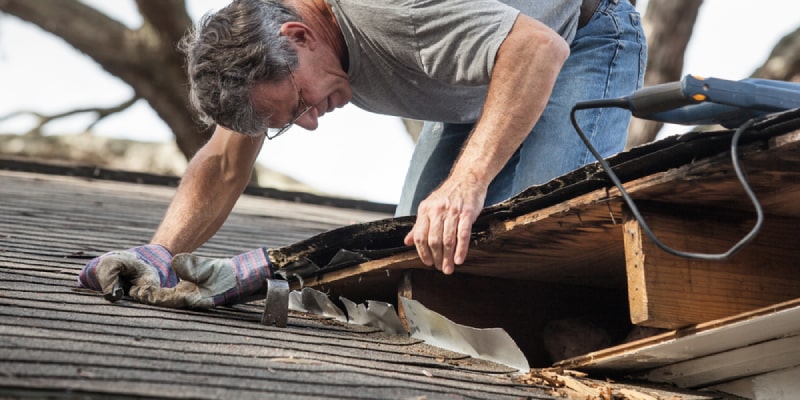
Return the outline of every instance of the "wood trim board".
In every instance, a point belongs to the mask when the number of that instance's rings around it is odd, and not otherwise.
[[[791,337],[800,334],[800,298],[721,319],[686,327],[650,337],[559,362],[557,366],[610,374],[621,373],[629,374],[638,371],[645,373],[654,369],[670,366],[674,368],[681,363],[728,352],[756,344]],[[800,357],[795,353],[794,357],[800,364]],[[678,380],[679,376],[672,378]]]

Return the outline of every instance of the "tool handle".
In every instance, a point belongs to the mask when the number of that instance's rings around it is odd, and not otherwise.
[[[686,94],[684,88],[683,81],[676,81],[652,86],[641,89],[632,94],[628,99],[629,107],[633,116],[640,118],[648,118],[648,116],[699,102]]]

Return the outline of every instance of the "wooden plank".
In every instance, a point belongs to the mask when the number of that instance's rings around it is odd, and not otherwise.
[[[648,370],[727,351],[783,337],[800,334],[800,298],[752,311],[668,332],[557,363],[561,367],[612,374],[617,373],[629,373]]]
[[[632,322],[647,326],[672,329],[721,318],[800,297],[800,278],[796,266],[800,256],[800,248],[796,244],[796,239],[800,234],[800,219],[768,215],[757,237],[726,260],[705,260],[686,258],[670,254],[660,248],[643,232],[640,223],[630,215],[626,215],[625,230],[625,242],[629,297]],[[645,221],[660,241],[671,248],[682,251],[709,254],[723,254],[747,233],[754,222],[740,213],[727,210],[698,209],[641,202],[638,206]]]
[[[621,203],[618,199],[610,198],[606,189],[599,189],[533,212],[509,219],[498,218],[485,232],[486,240],[476,243],[470,250],[467,261],[460,269],[464,273],[508,279],[523,279],[544,282],[612,288],[623,288],[625,284],[624,275],[624,250],[623,245]]]
[[[355,275],[360,276],[364,274],[373,273],[385,274],[387,277],[391,277],[391,273],[385,273],[386,270],[398,269],[421,268],[427,268],[421,262],[414,251],[403,252],[386,258],[362,263],[355,266],[328,272],[324,271],[316,275],[305,280],[304,284],[311,287],[324,286]],[[300,288],[299,282],[293,282],[292,290]]]
[[[304,280],[303,285],[317,289],[326,293],[333,299],[337,299],[341,296],[357,303],[361,303],[367,300],[373,300],[396,303],[396,291],[399,283],[407,270],[420,269],[429,269],[419,259],[414,251],[410,251],[381,259],[367,262],[347,268],[331,271],[327,271],[311,277]],[[289,283],[292,290],[300,289],[301,285],[299,281],[294,281]]]
[[[658,368],[638,376],[648,381],[668,383],[684,388],[698,388],[729,381],[745,377],[764,374],[800,365],[800,336],[795,335],[776,339],[747,346]]]
[[[622,219],[619,202],[608,204],[607,190],[601,189],[535,212],[508,220],[499,220],[480,234],[482,238],[473,242],[466,262],[457,268],[459,273],[503,279],[522,279],[535,281],[618,288],[624,288],[624,251],[621,233]],[[344,280],[363,279],[368,275],[377,277],[389,270],[418,269],[431,269],[420,262],[414,249],[409,251],[342,269],[321,272],[305,281],[305,285],[332,287]]]

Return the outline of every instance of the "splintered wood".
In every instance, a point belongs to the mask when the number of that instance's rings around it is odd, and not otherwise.
[[[558,369],[531,369],[529,373],[516,378],[521,384],[534,385],[549,388],[553,396],[562,398],[580,400],[692,400],[713,399],[714,397],[699,396],[695,394],[690,395],[674,392],[666,388],[654,388],[650,389],[636,388],[612,381],[606,381],[589,378],[587,374],[578,371]]]

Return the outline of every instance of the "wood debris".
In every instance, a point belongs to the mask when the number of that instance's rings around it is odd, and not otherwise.
[[[587,374],[577,371],[554,368],[546,369],[532,369],[526,374],[516,378],[520,383],[547,387],[552,389],[554,394],[563,398],[581,400],[681,400],[683,397],[672,394],[668,397],[664,397],[652,392],[647,392],[617,385],[612,381],[601,381],[588,378]]]

